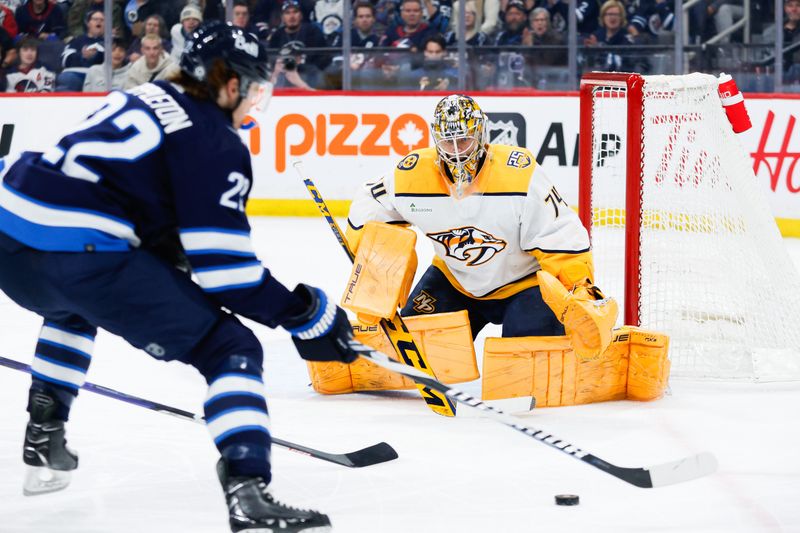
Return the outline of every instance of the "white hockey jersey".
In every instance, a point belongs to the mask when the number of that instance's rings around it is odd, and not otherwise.
[[[6,74],[7,84],[7,92],[12,93],[27,93],[50,92],[54,91],[55,78],[55,74],[44,67],[37,67],[25,72],[15,69]]]
[[[354,199],[349,213],[347,236],[353,249],[357,248],[361,229],[367,221],[410,224],[420,229],[433,243],[436,255],[432,264],[442,271],[455,288],[471,297],[485,299],[504,298],[538,284],[534,273],[543,268],[557,277],[568,287],[594,277],[588,235],[574,211],[565,203],[527,148],[490,144],[487,158],[477,177],[475,193],[460,200],[449,196],[448,185],[438,169],[435,148],[427,148],[410,153],[388,174],[363,186]]]

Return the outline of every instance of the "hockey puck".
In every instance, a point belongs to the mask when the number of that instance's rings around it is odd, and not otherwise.
[[[567,506],[574,506],[579,504],[579,496],[572,494],[560,494],[555,496],[555,501],[556,505]]]

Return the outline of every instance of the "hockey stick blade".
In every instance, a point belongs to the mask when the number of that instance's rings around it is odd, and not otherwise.
[[[386,355],[356,341],[351,341],[350,346],[371,362],[388,370],[401,374],[442,393],[454,400],[481,411],[486,417],[504,424],[538,441],[584,462],[621,480],[641,488],[655,488],[690,481],[716,472],[717,462],[713,455],[707,452],[671,462],[644,468],[628,468],[616,466],[565,441],[547,432],[527,426],[520,420],[476,398],[442,383],[422,372],[392,360]]]
[[[357,468],[383,463],[398,458],[397,452],[387,443],[383,442],[352,452],[337,454],[314,449],[309,447],[283,440],[273,436],[271,442],[286,449],[301,454],[348,467]],[[194,413],[149,400],[141,398],[99,385],[87,382],[81,388],[91,392],[127,403],[200,424],[205,425],[205,421],[203,417]],[[30,374],[31,370],[29,365],[0,356],[0,366],[4,366]]]
[[[273,437],[273,442],[301,454],[308,455],[352,468],[359,468],[390,461],[399,457],[397,453],[387,442],[382,442],[353,452],[338,454],[323,452],[281,440]]]

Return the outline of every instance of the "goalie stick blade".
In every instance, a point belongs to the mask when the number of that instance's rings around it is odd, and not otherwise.
[[[356,451],[340,454],[325,452],[285,441],[273,437],[273,443],[294,452],[352,468],[359,468],[387,462],[395,459],[399,457],[396,451],[386,442],[382,442]]]
[[[714,455],[708,452],[698,454],[674,461],[648,467],[638,468],[632,468],[618,467],[590,454],[580,459],[622,480],[641,488],[656,488],[690,481],[714,473],[717,468],[717,461]]]
[[[392,360],[385,354],[353,340],[349,344],[361,356],[384,368],[406,376],[446,395],[454,400],[480,411],[488,418],[505,425],[535,440],[584,462],[621,480],[642,488],[659,487],[689,481],[713,473],[716,469],[716,459],[709,453],[703,453],[680,460],[647,468],[625,468],[614,465],[584,450],[545,431],[523,424],[522,420],[452,387],[442,383],[412,367],[407,366]]]
[[[651,467],[648,469],[653,487],[660,487],[688,481],[712,474],[717,470],[718,464],[714,455],[708,452],[704,452],[683,459]]]
[[[511,398],[495,400],[483,400],[483,403],[495,409],[498,409],[511,414],[523,414],[530,413],[535,407],[536,402],[534,396],[525,396],[523,397]],[[457,418],[480,418],[484,416],[482,411],[475,409],[459,409],[456,414]]]

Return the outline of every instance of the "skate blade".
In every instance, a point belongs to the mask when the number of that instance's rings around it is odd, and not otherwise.
[[[26,496],[33,496],[63,490],[70,484],[71,472],[54,470],[47,467],[40,467],[28,466],[23,486],[23,494]]]
[[[259,527],[255,528],[249,528],[241,530],[237,533],[274,533],[284,531],[298,531],[298,530],[284,530],[275,528],[265,527]],[[332,525],[326,525],[322,526],[299,530],[299,532],[300,533],[328,533],[332,531]]]

